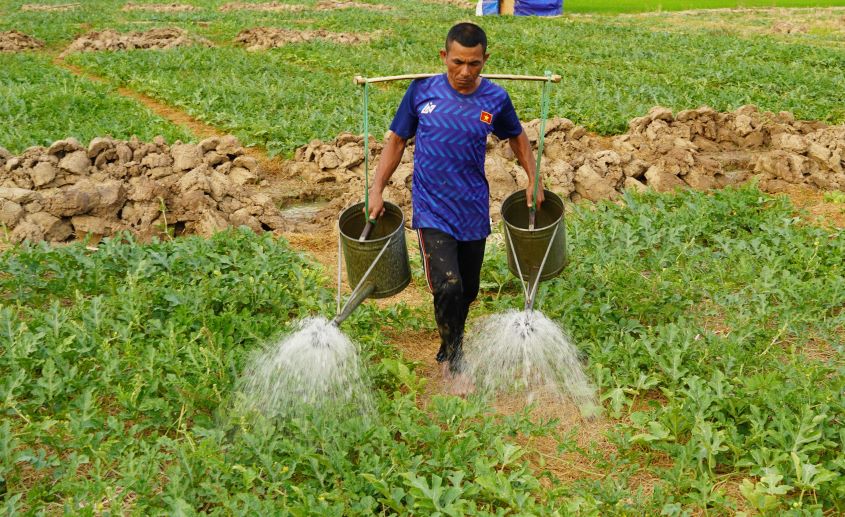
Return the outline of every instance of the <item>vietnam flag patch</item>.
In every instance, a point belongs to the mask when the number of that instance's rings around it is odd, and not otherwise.
[[[480,117],[480,121],[485,123],[488,124],[492,124],[492,120],[493,118],[491,113],[485,111],[481,111]]]

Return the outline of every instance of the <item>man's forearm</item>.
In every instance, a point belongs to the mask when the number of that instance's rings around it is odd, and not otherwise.
[[[536,162],[531,149],[530,144],[524,131],[518,136],[510,139],[509,144],[522,168],[525,170],[529,181],[533,181],[536,167]]]
[[[372,184],[371,189],[376,192],[381,193],[383,192],[390,178],[397,168],[400,162],[406,146],[406,140],[393,133],[391,133],[387,143],[383,149],[376,169],[375,177]]]

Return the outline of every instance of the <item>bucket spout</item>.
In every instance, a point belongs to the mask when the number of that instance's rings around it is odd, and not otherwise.
[[[332,321],[335,326],[339,326],[344,320],[348,318],[361,303],[372,294],[376,287],[374,282],[368,281],[358,289],[346,303],[343,308]]]

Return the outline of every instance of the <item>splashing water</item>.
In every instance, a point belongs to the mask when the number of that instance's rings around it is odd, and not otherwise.
[[[271,346],[253,360],[244,372],[241,393],[246,406],[269,417],[282,416],[299,416],[318,413],[332,417],[347,414],[367,415],[373,411],[373,399],[369,389],[363,381],[358,352],[352,342],[334,325],[325,318],[316,317],[300,320],[297,330]]]
[[[559,326],[539,311],[510,311],[490,316],[476,324],[465,345],[465,359],[467,372],[476,383],[476,388],[480,393],[490,396],[525,392],[530,403],[544,395],[551,395],[562,400],[569,399],[577,405],[584,416],[593,416],[598,413],[595,388],[583,371],[579,358],[579,353]]]

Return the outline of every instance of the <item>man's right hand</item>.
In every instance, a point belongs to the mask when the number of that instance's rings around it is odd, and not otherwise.
[[[369,220],[375,220],[381,216],[384,212],[384,202],[382,193],[371,189],[369,195],[369,214],[365,214]]]

